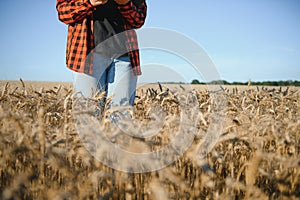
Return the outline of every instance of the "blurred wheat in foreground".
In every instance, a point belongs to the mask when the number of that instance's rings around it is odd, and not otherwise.
[[[195,150],[208,129],[210,123],[211,101],[210,92],[204,89],[196,89],[200,115],[195,141],[187,152],[176,160],[172,165],[159,171],[139,174],[123,173],[104,166],[90,155],[84,147],[76,131],[72,114],[72,88],[60,85],[50,88],[40,88],[26,85],[22,80],[19,84],[1,83],[0,100],[0,199],[223,199],[300,199],[300,97],[299,88],[264,88],[258,87],[238,88],[222,88],[227,99],[226,115],[222,133],[215,146],[203,160],[199,160]],[[149,107],[157,105],[164,107],[169,116],[175,116],[179,114],[176,98],[176,92],[165,87],[157,88],[148,88],[138,89],[134,117],[141,120],[147,120]],[[157,149],[168,142],[168,135],[176,129],[176,123],[171,120],[158,135],[152,138],[147,144],[149,149]],[[100,100],[95,96],[95,101]]]

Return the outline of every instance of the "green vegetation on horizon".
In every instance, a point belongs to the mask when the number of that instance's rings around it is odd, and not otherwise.
[[[271,81],[253,82],[251,80],[250,84],[253,85],[270,86],[300,86],[300,81],[294,80],[295,81],[289,80],[285,80],[287,81]],[[221,80],[208,82],[201,82],[196,79],[195,79],[190,83],[193,84],[214,84],[231,85],[247,85],[250,83],[248,82],[231,82],[231,83],[225,80]]]

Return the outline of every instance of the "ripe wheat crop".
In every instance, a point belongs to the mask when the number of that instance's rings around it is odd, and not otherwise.
[[[300,93],[298,87],[284,88],[267,88],[250,86],[244,89],[220,87],[226,98],[226,113],[221,135],[214,146],[203,159],[199,159],[196,151],[204,136],[211,122],[210,116],[212,100],[210,91],[204,89],[196,89],[195,91],[199,105],[198,112],[200,117],[196,125],[197,129],[193,143],[187,151],[176,159],[174,163],[167,167],[154,172],[140,173],[124,173],[105,166],[91,155],[84,146],[76,130],[72,113],[72,104],[74,100],[71,87],[57,84],[57,86],[40,88],[31,86],[21,81],[17,84],[1,84],[0,99],[0,199],[7,199],[147,199],[284,199],[300,199]],[[181,115],[176,90],[170,89],[165,86],[144,88],[138,90],[135,104],[134,117],[142,122],[149,120],[149,109],[158,106],[163,107],[168,115],[166,124],[160,132],[145,143],[145,148],[152,150],[158,149],[169,142],[169,135],[176,130],[177,120],[171,117]],[[99,101],[100,97],[96,95],[93,101]]]

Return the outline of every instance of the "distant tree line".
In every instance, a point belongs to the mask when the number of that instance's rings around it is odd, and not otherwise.
[[[300,86],[300,81],[294,80],[295,81],[290,80],[284,81],[270,81],[254,82],[250,81],[252,82],[230,82],[224,80],[220,80],[208,82],[200,82],[199,80],[195,79],[193,80],[192,80],[191,84],[214,84],[231,85],[246,85],[250,84],[252,85],[269,86]]]

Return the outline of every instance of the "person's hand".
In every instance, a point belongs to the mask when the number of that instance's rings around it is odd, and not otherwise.
[[[94,7],[105,4],[109,1],[107,0],[90,0],[90,2]]]
[[[129,2],[129,0],[114,0],[117,4],[121,4],[119,5],[125,4]]]

